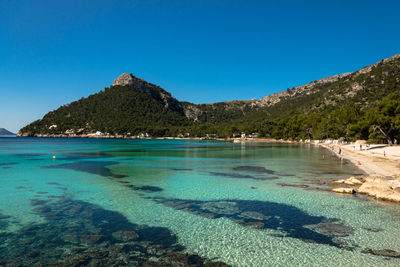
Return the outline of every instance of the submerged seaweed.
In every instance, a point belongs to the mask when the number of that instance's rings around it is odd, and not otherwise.
[[[255,173],[259,173],[274,174],[275,172],[275,171],[264,168],[266,167],[256,166],[237,166],[239,167],[234,167],[233,170],[238,171],[243,171]]]
[[[122,178],[127,177],[126,175],[114,174],[113,175],[112,171],[108,168],[105,166],[115,165],[119,163],[115,161],[77,161],[77,162],[61,164],[48,166],[42,166],[42,168],[53,169],[66,169],[98,175],[106,177]]]
[[[47,222],[27,225],[17,232],[0,235],[0,244],[6,244],[0,247],[0,265],[13,266],[47,266],[51,265],[64,266],[151,266],[205,266],[207,260],[197,255],[190,255],[184,252],[185,248],[177,243],[177,238],[168,228],[133,224],[118,212],[107,210],[84,201],[64,198],[56,202],[36,200],[31,201],[35,213],[45,218]],[[222,263],[207,262],[207,266],[227,266]]]
[[[159,187],[153,186],[147,186],[149,185],[142,186],[126,185],[125,186],[136,191],[153,192],[159,192],[163,191],[163,189]]]
[[[14,162],[11,162],[7,163],[0,163],[0,166],[7,166],[12,165],[16,165],[19,163]]]
[[[337,240],[337,237],[342,237],[347,236],[353,233],[352,229],[342,224],[331,222],[334,220],[319,216],[313,216],[293,206],[284,204],[265,201],[249,200],[234,200],[230,199],[215,201],[208,201],[173,199],[155,198],[154,201],[161,203],[169,207],[212,219],[224,217],[232,220],[241,225],[251,227],[262,229],[269,229],[278,230],[284,233],[284,236],[300,239],[306,242],[318,243],[342,248],[351,249],[341,240]]]
[[[278,179],[278,177],[257,177],[252,175],[240,174],[234,173],[216,172],[207,172],[211,175],[214,176],[218,176],[231,178],[242,179],[263,180],[271,180]]]
[[[11,217],[10,216],[2,214],[1,212],[0,214],[0,230],[5,230],[9,225],[9,221],[7,220]]]

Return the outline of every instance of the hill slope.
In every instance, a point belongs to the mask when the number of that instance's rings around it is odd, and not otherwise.
[[[398,103],[400,99],[400,55],[396,55],[355,72],[338,75],[317,81],[257,100],[250,104],[259,108],[255,111],[248,114],[234,123],[241,130],[249,129],[260,132],[264,135],[279,138],[288,138],[301,139],[313,137],[317,139],[328,138],[338,138],[343,137],[349,139],[387,138],[384,134],[380,134],[376,127],[387,128],[392,139],[399,137],[400,125],[400,107]],[[381,121],[384,116],[386,121]]]
[[[168,135],[171,127],[186,125],[190,122],[178,110],[179,106],[175,107],[167,106],[163,99],[155,97],[151,97],[141,90],[136,88],[132,85],[115,85],[93,95],[68,104],[48,113],[40,120],[36,121],[21,129],[19,134],[25,136],[30,136],[42,134],[66,134],[71,135],[92,133],[98,131],[114,135],[132,133],[138,134],[147,132],[153,135]]]
[[[316,81],[256,100],[223,102],[211,104],[195,104],[176,100],[168,92],[156,85],[147,82],[130,74],[125,73],[118,77],[110,88],[62,107],[47,114],[41,119],[21,129],[19,135],[60,134],[75,135],[99,131],[116,135],[135,135],[146,132],[153,136],[175,136],[188,133],[192,136],[204,136],[208,134],[225,137],[235,134],[257,132],[262,136],[297,139],[312,138],[338,138],[343,137],[348,139],[365,138],[385,138],[389,141],[394,139],[400,131],[400,106],[397,101],[400,97],[400,54],[354,72],[337,75]]]

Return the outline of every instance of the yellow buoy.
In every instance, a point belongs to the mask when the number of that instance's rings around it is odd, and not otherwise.
[[[56,156],[53,156],[53,159],[56,159]]]

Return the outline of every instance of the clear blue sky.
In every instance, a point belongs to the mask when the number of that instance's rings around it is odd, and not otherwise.
[[[229,0],[191,1],[187,0],[175,1],[101,1],[67,0],[36,1],[0,0],[0,126],[16,131],[27,123],[40,118],[48,111],[98,91],[109,85],[121,73],[128,72],[161,86],[172,93],[177,99],[199,103],[258,98],[334,74],[353,71],[400,52],[400,1],[320,1],[241,1]]]

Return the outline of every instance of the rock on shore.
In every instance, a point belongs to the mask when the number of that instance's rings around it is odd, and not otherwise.
[[[396,202],[400,202],[400,181],[396,179],[387,179],[380,177],[368,177],[362,185],[358,188],[357,193],[364,194],[375,198],[379,200],[392,201]]]
[[[332,189],[332,192],[338,193],[353,194],[355,193],[355,190],[352,188],[336,188]]]
[[[347,178],[349,179],[335,181],[331,183],[333,185],[350,186],[348,187],[335,188],[330,191],[337,193],[343,193],[352,194],[357,193],[362,194],[381,200],[387,201],[400,202],[400,180],[392,178],[376,177],[372,176],[364,179],[360,179],[353,177]]]

